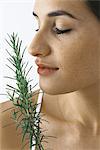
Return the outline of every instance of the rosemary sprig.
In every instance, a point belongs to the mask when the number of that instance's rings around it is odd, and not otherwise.
[[[35,146],[35,149],[38,150],[44,150],[42,143],[43,140],[45,136],[42,133],[41,129],[39,125],[41,121],[40,112],[37,112],[36,109],[38,104],[32,102],[32,95],[33,97],[32,87],[30,84],[31,80],[29,79],[27,79],[28,74],[32,68],[31,66],[27,72],[26,69],[28,65],[28,63],[24,63],[23,60],[24,54],[26,49],[25,47],[21,55],[22,39],[20,42],[18,35],[14,33],[10,35],[8,33],[9,40],[5,39],[8,44],[12,49],[13,50],[12,53],[10,51],[6,50],[9,55],[8,61],[9,61],[12,66],[7,65],[14,73],[15,74],[14,77],[8,77],[10,79],[16,81],[16,87],[12,87],[14,86],[8,84],[6,90],[7,88],[7,94],[9,98],[12,102],[16,109],[13,109],[12,117],[15,121],[17,123],[16,128],[17,129],[20,127],[22,129],[22,145],[26,136],[28,136],[29,140],[30,150],[32,150],[32,147]],[[27,143],[24,145],[21,146],[23,150]],[[32,142],[35,141],[34,143]],[[7,76],[5,77],[7,78]]]

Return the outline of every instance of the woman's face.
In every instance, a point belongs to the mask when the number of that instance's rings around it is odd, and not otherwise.
[[[52,67],[56,67],[60,69],[49,75],[39,75],[39,83],[41,88],[45,92],[49,94],[58,94],[67,93],[91,86],[95,83],[100,79],[99,73],[100,69],[99,59],[100,51],[100,24],[94,15],[87,6],[84,1],[76,0],[36,0],[34,8],[34,12],[37,16],[34,17],[37,19],[39,25],[39,29],[32,41],[29,48],[29,52],[38,59],[39,63],[49,64]],[[64,33],[59,32],[59,30],[68,30]]]

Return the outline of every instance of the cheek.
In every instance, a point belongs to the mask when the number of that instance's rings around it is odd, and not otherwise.
[[[93,40],[95,41],[91,42],[92,39],[88,37],[84,36],[81,38],[82,37],[72,40],[67,40],[69,41],[63,44],[62,43],[61,52],[60,50],[58,56],[58,61],[61,68],[61,73],[65,80],[70,82],[73,81],[74,81],[74,84],[79,84],[81,85],[84,81],[84,85],[94,82],[98,79],[98,74],[99,68],[98,70],[99,64],[98,60],[99,56],[99,52],[97,44],[97,40]]]
[[[100,40],[98,36],[98,33],[97,35],[95,31],[94,34],[91,35],[91,31],[87,31],[87,33],[85,29],[82,29],[84,30],[75,33],[68,37],[64,39],[62,39],[62,43],[61,47],[59,44],[59,46],[61,50],[59,52],[59,58],[61,55],[61,60],[63,63],[65,68],[66,67],[72,67],[74,64],[77,68],[77,66],[83,67],[81,66],[87,67],[96,66],[94,67],[98,66],[98,62],[100,53],[100,43],[99,45]]]

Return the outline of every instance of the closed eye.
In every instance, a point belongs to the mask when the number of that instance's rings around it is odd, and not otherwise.
[[[57,33],[55,34],[61,34],[68,33],[73,29],[69,29],[61,30],[57,28],[56,27],[53,31]]]
[[[61,34],[68,33],[73,29],[69,29],[61,30],[57,28],[53,29],[53,31],[57,34]],[[37,32],[40,30],[38,29],[34,30]]]

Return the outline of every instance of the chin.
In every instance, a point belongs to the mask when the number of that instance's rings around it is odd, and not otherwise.
[[[43,92],[49,95],[54,95],[65,94],[70,93],[75,91],[75,89],[63,88],[62,89],[60,85],[60,87],[56,86],[57,87],[51,86],[45,86],[40,84],[40,88],[44,91]]]
[[[66,81],[67,84],[66,85],[64,80],[62,83],[61,80],[59,81],[58,82],[56,78],[56,81],[52,79],[51,81],[51,79],[49,80],[50,79],[46,80],[45,78],[45,80],[41,78],[39,81],[39,85],[40,87],[46,94],[53,95],[65,94],[70,93],[84,89],[87,89],[88,87],[89,86],[93,86],[91,85],[95,82],[91,81],[93,82],[89,82],[89,79],[87,83],[87,80],[83,80],[81,81],[77,80],[73,80],[73,83],[71,79],[71,82],[70,80]]]

